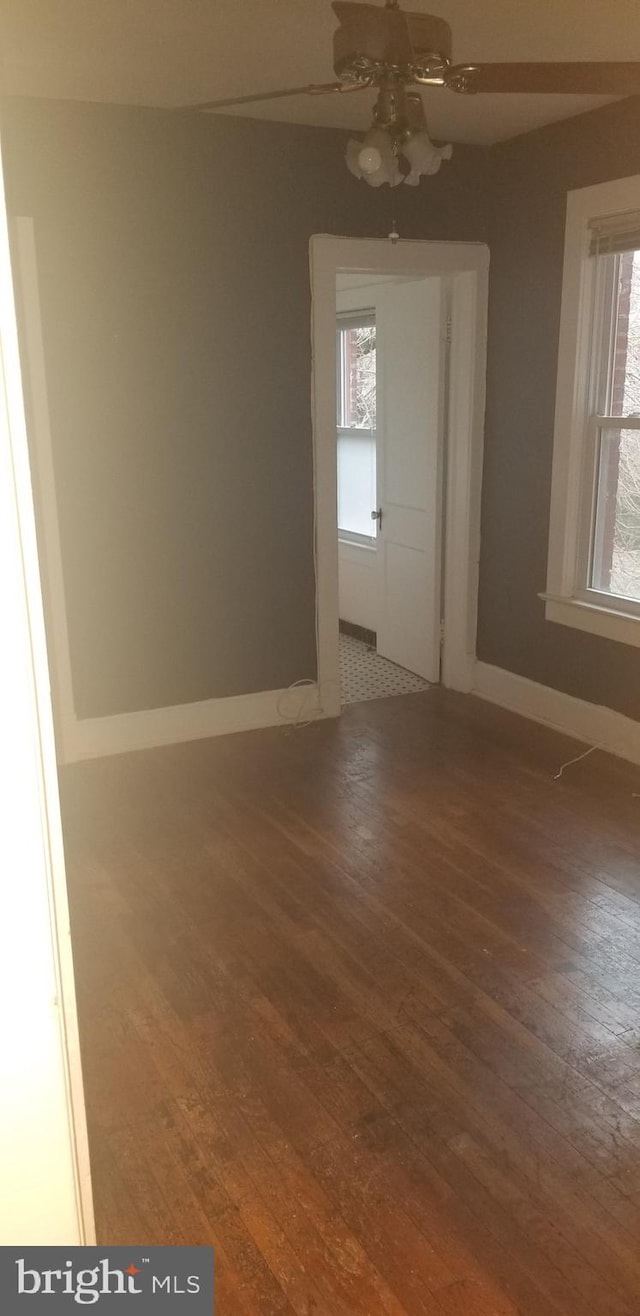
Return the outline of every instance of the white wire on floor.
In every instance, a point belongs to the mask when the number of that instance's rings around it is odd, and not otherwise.
[[[321,710],[317,702],[313,702],[318,694],[317,682],[310,678],[303,678],[292,683],[280,693],[276,706],[279,717],[292,729],[301,729],[308,726],[317,719]],[[296,708],[296,692],[300,692],[302,696]],[[310,694],[314,699],[309,698]]]
[[[553,775],[553,780],[559,780],[567,768],[579,762],[587,757],[600,747],[596,745],[593,745],[585,751],[564,763],[562,765],[557,773]]]

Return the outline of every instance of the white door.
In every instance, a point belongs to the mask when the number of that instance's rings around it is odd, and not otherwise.
[[[381,514],[377,540],[378,598],[377,650],[381,655],[434,683],[440,679],[440,593],[442,529],[442,475],[447,279],[429,278],[416,281],[384,284],[377,327],[378,385],[378,507]]]

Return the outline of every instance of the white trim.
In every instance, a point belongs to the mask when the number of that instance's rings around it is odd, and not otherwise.
[[[314,458],[315,535],[317,579],[316,604],[318,651],[318,682],[324,715],[340,715],[340,698],[338,651],[338,557],[335,410],[336,367],[335,350],[336,273],[350,271],[414,278],[452,276],[453,298],[446,503],[447,514],[443,603],[445,619],[442,672],[443,684],[466,692],[472,688],[475,649],[486,360],[486,337],[489,251],[483,244],[374,240],[315,235],[310,244],[312,303],[312,407]]]
[[[3,822],[0,832],[0,922],[5,931],[0,971],[3,1006],[0,1088],[3,1184],[0,1229],[2,1244],[93,1244],[95,1239],[87,1132],[78,1033],[72,955],[42,597],[4,193],[0,161],[0,589],[3,635],[0,654],[2,722],[0,764]]]
[[[618,614],[614,607],[600,609],[579,598],[585,586],[583,566],[585,531],[583,508],[591,497],[592,473],[588,469],[589,416],[594,400],[590,375],[594,310],[596,294],[596,261],[589,258],[590,220],[638,209],[640,194],[640,175],[568,192],[567,203],[551,493],[547,583],[545,595],[545,617],[549,621],[571,626],[626,643],[640,644],[640,625],[628,613]]]
[[[320,706],[317,684],[309,683],[274,691],[269,691],[98,718],[78,719],[74,717],[64,728],[65,763],[199,739],[279,725],[298,725],[327,715]]]
[[[446,466],[443,614],[445,623],[442,656],[442,683],[448,688],[468,692],[472,687],[476,648],[481,519],[481,503],[486,375],[488,251],[485,264],[475,270],[462,271],[453,277]]]
[[[375,539],[370,536],[359,535],[355,532],[351,532],[340,530],[338,538],[340,546],[344,548],[352,548],[358,550],[365,550],[366,552],[375,554],[377,551],[377,544]]]
[[[485,700],[613,754],[640,765],[640,723],[604,706],[596,705],[563,693],[492,665],[478,662],[475,669],[474,693]]]
[[[67,732],[76,722],[74,706],[65,591],[54,470],[42,327],[36,250],[33,218],[19,216],[12,223],[17,255],[17,268],[14,275],[17,286],[25,351],[25,385],[32,442],[36,455],[33,472],[34,496],[42,542],[40,566],[50,657],[51,692],[58,753],[61,762],[72,761]]]
[[[596,604],[580,598],[565,598],[543,594],[539,596],[545,601],[545,616],[547,620],[621,642],[631,646],[640,647],[640,616],[631,612],[625,612]]]

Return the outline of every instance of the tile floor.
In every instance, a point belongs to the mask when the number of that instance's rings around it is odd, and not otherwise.
[[[347,704],[418,692],[429,688],[429,683],[412,673],[382,657],[359,639],[340,633],[340,674],[342,703]]]

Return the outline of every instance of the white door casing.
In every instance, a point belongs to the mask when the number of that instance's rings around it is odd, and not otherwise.
[[[378,493],[381,522],[377,544],[378,590],[377,649],[383,656],[430,681],[440,681],[440,632],[442,536],[442,470],[444,375],[448,280],[437,278],[387,283],[382,288],[377,340],[379,368],[378,406],[379,410]]]
[[[42,601],[5,206],[0,163],[0,614],[3,638],[0,647],[0,795],[3,804],[0,832],[0,990],[4,1007],[0,1021],[0,1161],[2,1180],[0,1199],[0,1243],[13,1246],[90,1244],[95,1242],[87,1136],[79,1046],[66,885]]]
[[[336,311],[336,275],[341,272],[390,275],[404,279],[451,278],[451,340],[446,400],[447,428],[444,461],[444,560],[442,604],[444,623],[441,679],[444,685],[463,692],[472,690],[475,661],[485,387],[489,252],[484,244],[374,240],[315,235],[309,244],[312,299],[312,421],[313,425],[316,576],[316,613],[319,699],[324,716],[340,714],[338,635],[338,574],[335,321]]]

